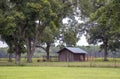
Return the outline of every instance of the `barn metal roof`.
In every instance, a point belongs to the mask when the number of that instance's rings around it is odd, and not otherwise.
[[[87,52],[79,48],[73,47],[67,47],[65,48],[74,53],[83,53],[87,54]]]

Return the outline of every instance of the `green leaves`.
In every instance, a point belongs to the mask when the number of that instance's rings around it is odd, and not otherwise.
[[[64,36],[64,40],[63,40],[66,44],[66,46],[75,46],[77,41],[77,37],[75,36],[77,36],[75,32],[73,30],[69,30],[65,32]]]
[[[43,7],[38,3],[28,2],[26,5],[28,10],[37,14],[37,12],[38,14],[41,9]]]
[[[120,34],[120,21],[119,23],[120,19],[120,10],[118,10],[120,6],[120,4],[119,0],[98,0],[98,3],[102,3],[103,5],[98,8],[94,13],[92,13],[90,17],[91,17],[91,21],[93,22],[97,22],[97,25],[93,25],[93,26],[90,30],[89,32],[90,38],[92,41],[92,42],[96,42],[100,40],[102,40],[103,44],[107,41],[108,43],[108,47],[109,49],[113,49],[113,48],[110,47],[114,47],[114,48],[114,50],[118,48],[120,46],[115,45],[120,43],[117,42],[120,42],[119,40],[120,40],[119,36]]]
[[[25,18],[24,14],[22,13],[24,12],[20,12],[14,11],[13,15],[14,13],[14,18],[18,21],[23,21]]]
[[[6,43],[11,47],[10,52],[13,52],[12,48],[18,47],[17,48],[19,51],[19,53],[25,52],[25,49],[27,49],[23,46],[27,45],[25,42],[25,40],[30,39],[30,43],[32,51],[34,52],[33,50],[36,44],[39,40],[45,43],[49,43],[50,44],[54,43],[55,38],[59,35],[59,30],[62,24],[62,19],[67,16],[69,15],[74,12],[72,12],[71,2],[67,1],[66,3],[63,3],[59,0],[1,0],[0,3],[0,29],[1,35],[5,36],[4,40],[8,42]],[[72,33],[72,36],[74,36],[74,33]],[[38,21],[38,23],[35,22]],[[68,13],[71,12],[70,14]],[[28,48],[29,49],[30,45]],[[15,51],[17,51],[16,49]],[[10,40],[7,40],[8,39]]]

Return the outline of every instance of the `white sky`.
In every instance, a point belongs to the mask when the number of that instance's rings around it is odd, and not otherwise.
[[[87,41],[85,36],[83,34],[80,39],[77,43],[78,46],[88,46],[89,45]]]
[[[89,45],[87,41],[85,36],[83,34],[80,39],[77,43],[78,46],[88,46]],[[64,18],[62,22],[65,24],[67,24],[69,19],[70,18],[65,18],[65,20]],[[76,21],[77,19],[79,23],[84,23],[84,21],[82,21],[77,17],[75,17]]]
[[[67,24],[69,20],[69,18],[66,18],[62,20],[63,24]],[[79,22],[77,23],[84,23],[84,21],[82,21],[77,17],[74,18]]]
[[[0,48],[8,47],[6,46],[8,45],[4,42],[0,41]]]

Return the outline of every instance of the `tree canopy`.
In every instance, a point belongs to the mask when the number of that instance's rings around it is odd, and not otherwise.
[[[107,50],[111,50],[114,51],[118,48],[119,48],[120,39],[119,38],[117,35],[119,35],[118,31],[120,27],[120,25],[118,21],[119,20],[119,16],[120,10],[117,9],[120,7],[120,1],[118,0],[97,0],[99,1],[95,4],[98,6],[96,10],[91,13],[90,14],[90,20],[91,26],[89,28],[88,32],[89,36],[88,34],[89,40],[88,38],[89,42],[90,43],[95,44],[99,42],[100,42],[104,43],[101,46],[101,48],[105,50],[105,56],[104,60],[107,60]],[[94,7],[96,7],[95,5]]]
[[[114,51],[119,48],[120,40],[120,12],[119,7],[120,9],[120,0],[0,0],[0,33],[2,40],[3,41],[4,41],[8,44],[9,48],[9,53],[14,53],[16,56],[15,60],[16,59],[15,63],[18,64],[20,63],[21,54],[27,52],[27,62],[32,62],[32,57],[34,54],[35,49],[36,45],[41,44],[40,46],[41,46],[46,43],[46,51],[49,52],[49,49],[52,44],[55,43],[55,40],[59,40],[63,45],[70,46],[76,46],[76,42],[79,40],[82,33],[86,33],[86,35],[90,44],[96,44],[100,42],[102,42],[101,47],[101,49],[104,49],[105,53],[104,61],[105,60],[107,60],[107,51],[110,50]],[[67,24],[63,24],[62,20],[66,18],[67,18],[69,19]],[[79,23],[79,19],[84,21],[83,24]]]

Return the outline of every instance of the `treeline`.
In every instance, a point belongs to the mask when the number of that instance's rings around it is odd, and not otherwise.
[[[35,48],[37,46],[42,48],[46,51],[48,55],[47,59],[49,59],[49,50],[51,43],[53,43],[55,39],[55,37],[57,37],[59,27],[60,28],[62,21],[63,18],[67,16],[67,13],[71,11],[69,5],[72,3],[68,2],[65,2],[65,3],[61,0],[62,1],[58,0],[0,0],[0,31],[1,39],[6,42],[9,47],[8,51],[9,55],[9,59],[11,62],[11,57],[14,52],[15,54],[15,63],[18,64],[20,63],[21,55],[22,53],[26,53],[27,51],[27,62],[32,62],[32,58],[34,54]],[[43,43],[47,45],[47,47],[42,47]],[[40,43],[41,45],[38,44]]]
[[[85,56],[90,57],[91,56],[95,58],[103,58],[104,56],[104,51],[100,51],[100,46],[79,46],[80,48],[88,52],[89,53]],[[46,54],[46,53],[43,49],[39,48],[36,48],[35,51],[33,58],[47,57]],[[8,58],[9,57],[9,53],[7,52],[8,48],[0,48],[0,58]],[[58,53],[57,52],[61,49],[58,47],[51,47],[50,50],[50,56],[58,56]],[[119,58],[120,58],[120,52],[119,54],[120,50],[115,51],[117,52],[107,51],[109,52],[108,57],[111,58],[116,58],[114,57]],[[27,53],[21,55],[22,58],[26,58],[26,54]],[[15,56],[13,53],[12,58],[15,58]]]
[[[45,51],[47,56],[47,60],[49,61],[50,49],[51,46],[55,46],[57,42],[58,46],[58,47],[62,48],[66,46],[73,47],[75,47],[77,42],[80,38],[82,34],[85,34],[89,44],[94,44],[94,45],[100,42],[101,43],[100,48],[101,51],[104,50],[104,61],[107,61],[108,53],[108,51],[116,52],[120,47],[120,17],[120,0],[0,0],[0,34],[1,40],[6,42],[9,47],[8,51],[9,55],[9,61],[11,61],[12,54],[16,55],[15,56],[15,63],[18,64],[20,63],[22,53],[26,53],[26,58],[28,63],[32,63],[32,58],[35,52],[35,48],[41,48]],[[66,23],[62,22],[66,19]]]

